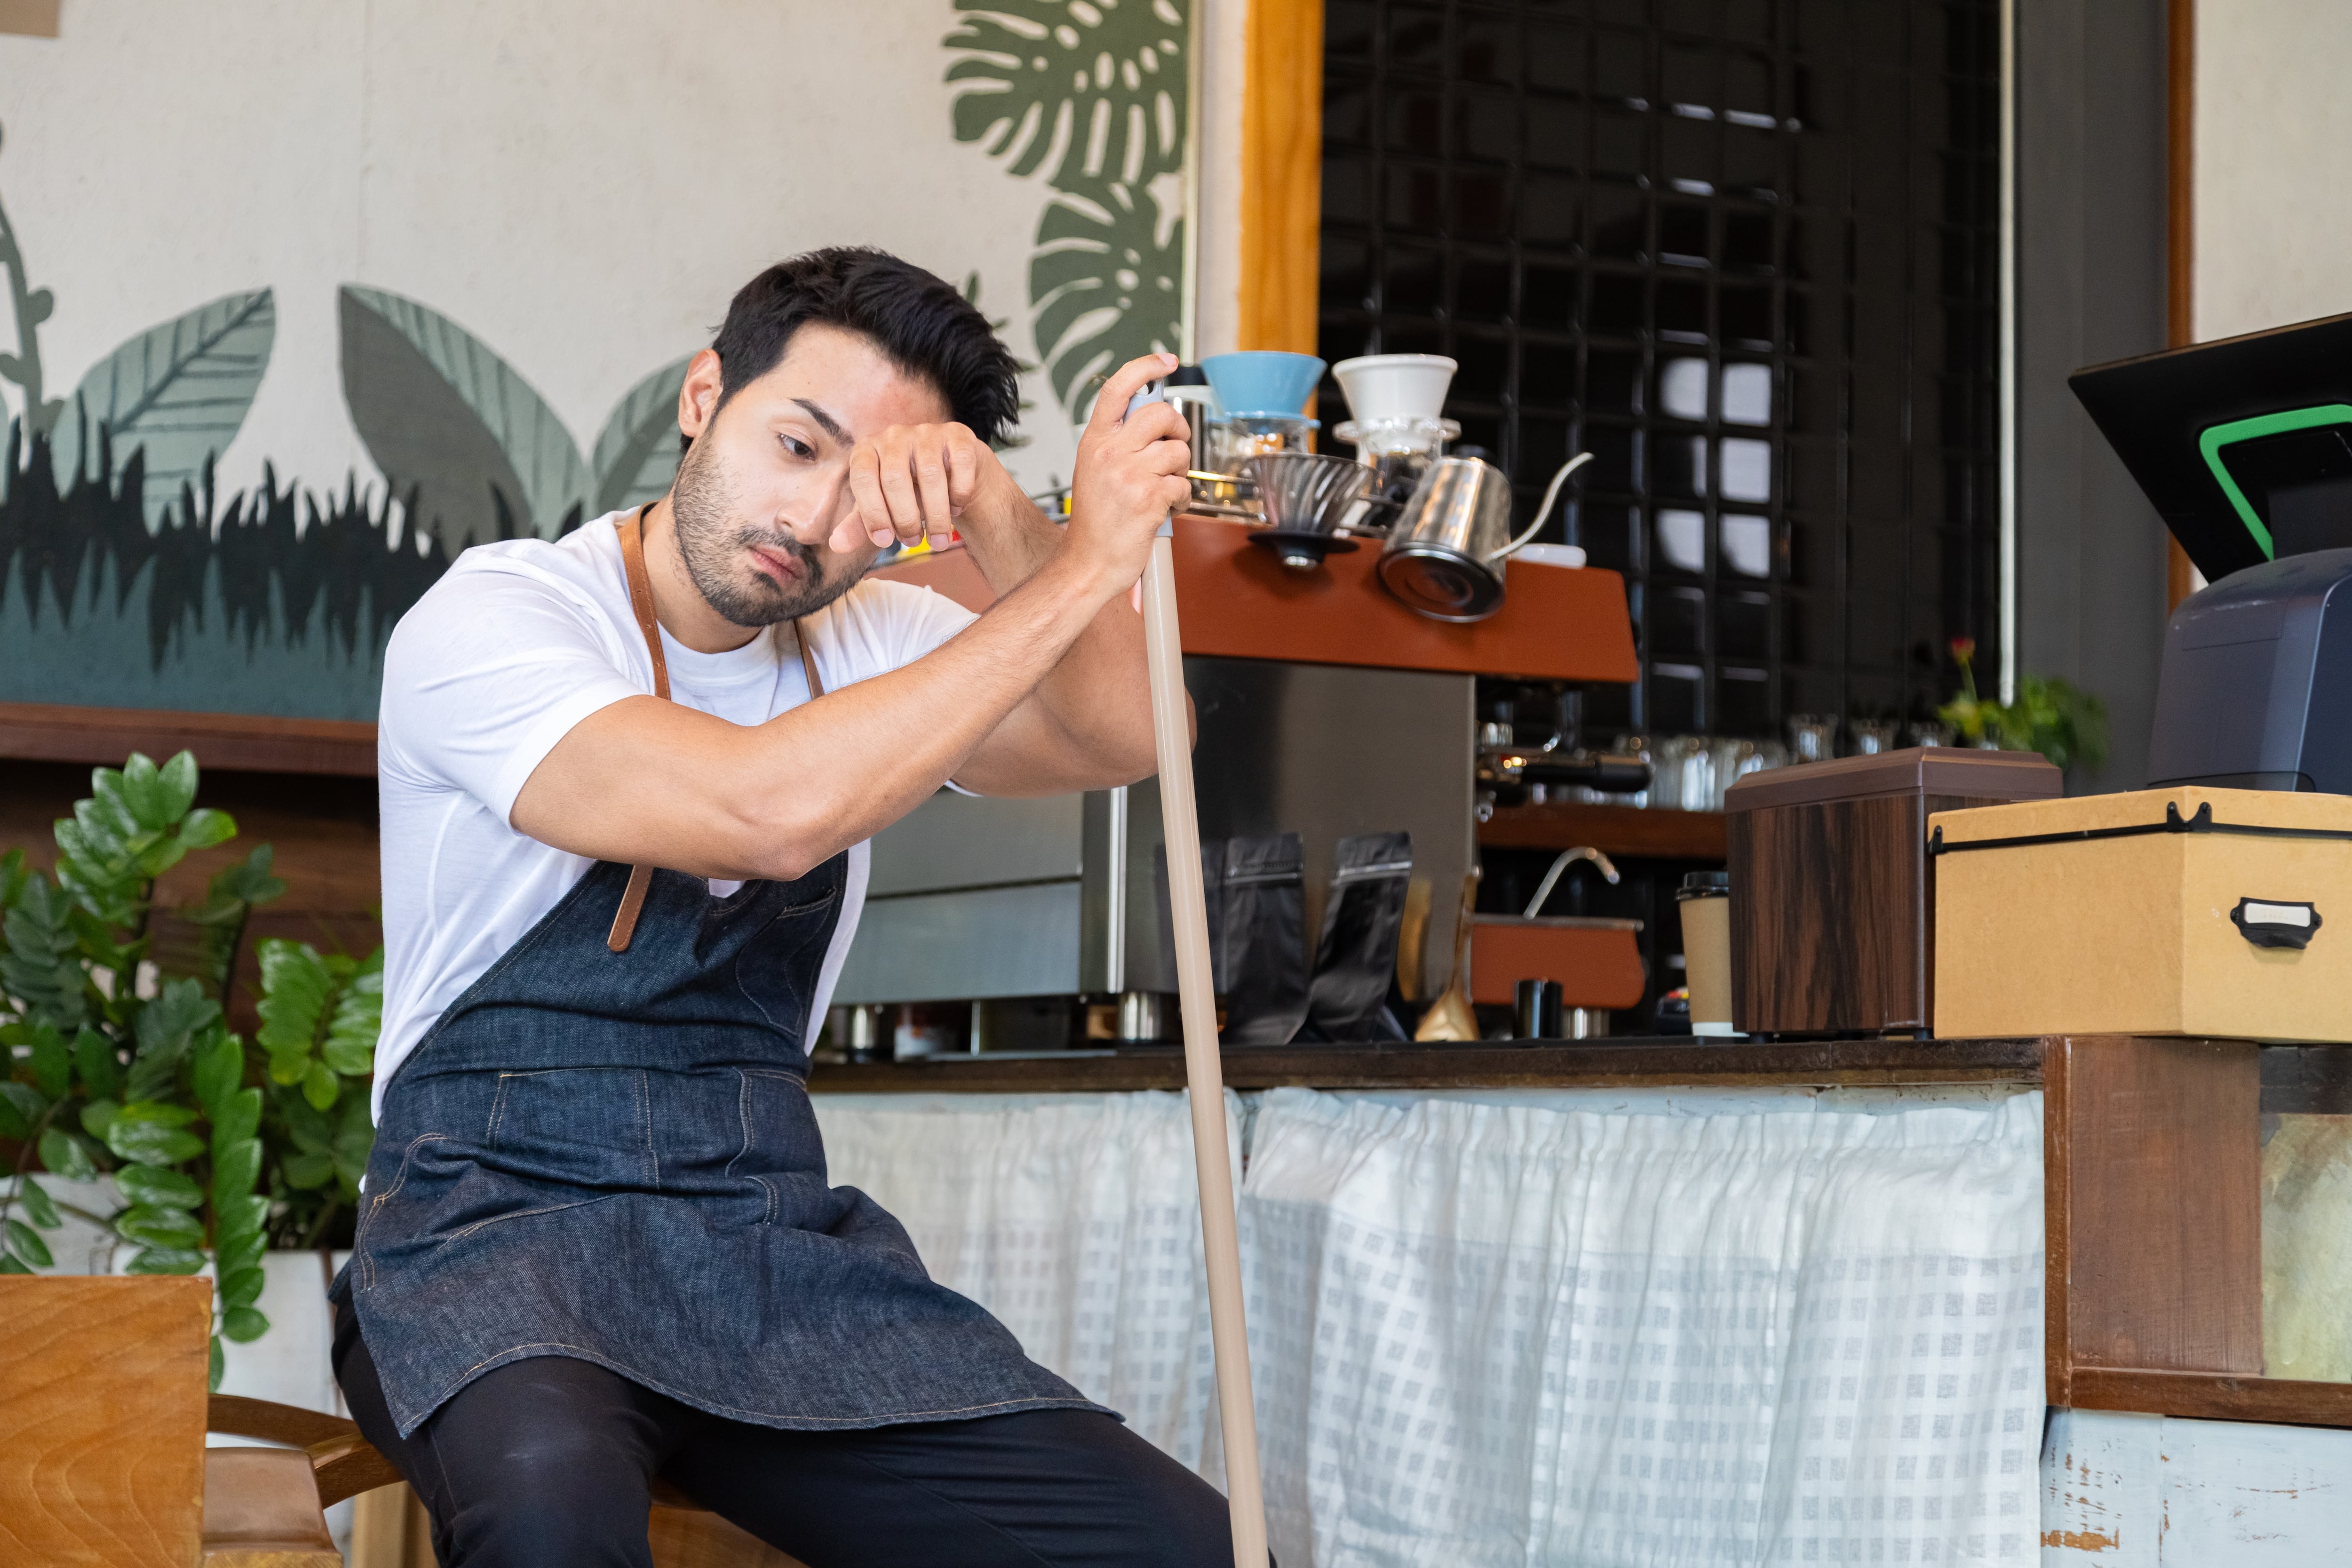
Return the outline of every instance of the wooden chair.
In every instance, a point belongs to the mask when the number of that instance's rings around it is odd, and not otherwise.
[[[261,1400],[205,1394],[213,1286],[203,1278],[0,1277],[0,1563],[84,1568],[343,1568],[322,1516],[326,1506],[362,1494],[407,1500],[367,1511],[397,1524],[397,1542],[375,1543],[373,1568],[431,1568],[423,1517],[393,1466],[345,1418]],[[789,1559],[658,1482],[649,1530],[660,1568],[797,1568]],[[206,1448],[207,1431],[260,1440],[279,1447]]]

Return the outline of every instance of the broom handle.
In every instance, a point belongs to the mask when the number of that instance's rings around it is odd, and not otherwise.
[[[1268,1557],[1218,1038],[1176,601],[1171,531],[1165,527],[1154,542],[1143,593],[1143,609],[1188,1086],[1194,1140],[1213,1348],[1235,1568],[1265,1568]]]

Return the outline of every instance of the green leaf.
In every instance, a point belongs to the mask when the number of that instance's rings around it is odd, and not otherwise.
[[[216,1199],[215,1206],[215,1230],[225,1247],[241,1244],[247,1238],[262,1235],[268,1215],[268,1199],[258,1194]]]
[[[24,879],[16,887],[8,910],[0,916],[0,990],[17,999],[34,1017],[48,1017],[61,1028],[77,1027],[89,1012],[90,985],[79,957],[80,937],[74,928],[75,895],[36,874]]]
[[[213,1192],[216,1202],[253,1194],[258,1178],[263,1156],[263,1143],[258,1138],[245,1138],[225,1147],[216,1142],[214,1152]]]
[[[184,1174],[151,1166],[129,1164],[115,1174],[115,1184],[124,1197],[134,1205],[152,1208],[193,1209],[203,1202],[203,1190],[194,1180]]]
[[[225,1314],[222,1331],[226,1337],[236,1342],[249,1342],[261,1337],[270,1327],[269,1321],[264,1314],[248,1306],[231,1307]]]
[[[247,1088],[229,1097],[212,1117],[214,1143],[216,1148],[226,1148],[240,1141],[255,1136],[259,1127],[262,1107],[261,1090],[257,1088]]]
[[[32,1127],[48,1109],[51,1100],[33,1086],[11,1080],[0,1080],[0,1099],[21,1122],[17,1130],[11,1131],[0,1124],[0,1133],[19,1139],[29,1136]]]
[[[219,1268],[231,1272],[259,1266],[267,1248],[268,1237],[260,1228],[257,1227],[219,1241],[215,1248]]]
[[[11,1219],[6,1222],[5,1232],[9,1252],[31,1268],[53,1268],[54,1260],[46,1244],[34,1229],[16,1220]]]
[[[194,1089],[199,1103],[210,1110],[240,1087],[245,1065],[242,1042],[236,1036],[222,1031],[198,1048],[194,1067]]]
[[[201,1251],[160,1247],[148,1247],[134,1256],[126,1267],[126,1272],[134,1275],[188,1275],[197,1273],[205,1265],[205,1257]]]
[[[135,1028],[139,1054],[167,1053],[176,1059],[187,1047],[194,1033],[221,1018],[219,1004],[205,995],[201,983],[193,978],[178,977],[163,981],[157,994],[142,1007]]]
[[[311,946],[278,939],[266,939],[257,945],[262,994],[257,1009],[262,1023],[256,1038],[271,1056],[274,1073],[283,1059],[308,1058],[319,1037],[333,984],[326,963]],[[278,1081],[295,1081],[282,1076]]]
[[[1181,339],[1181,217],[1160,204],[1177,200],[1181,186],[1135,187],[1113,182],[1072,182],[1042,212],[1030,273],[1029,292],[1037,310],[1032,326],[1056,395],[1066,409],[1080,409],[1090,395],[1091,377],[1142,354],[1171,346]]]
[[[203,1140],[179,1127],[129,1115],[127,1111],[117,1116],[106,1131],[105,1141],[109,1149],[124,1160],[149,1165],[171,1165],[191,1159],[205,1152]]]
[[[208,1392],[217,1393],[225,1374],[225,1356],[221,1338],[217,1332],[210,1337],[208,1359]]]
[[[282,1092],[274,1092],[274,1101],[285,1123],[289,1141],[301,1151],[324,1153],[330,1152],[338,1133],[338,1125],[334,1118],[311,1107],[297,1094],[291,1095]]]
[[[249,1267],[229,1271],[221,1277],[219,1290],[224,1304],[229,1308],[250,1307],[260,1298],[266,1283],[266,1272],[262,1268]]]
[[[379,289],[346,284],[339,293],[344,399],[362,441],[396,491],[416,486],[445,549],[454,556],[467,542],[501,537],[493,492],[502,493],[530,530],[552,538],[588,495],[588,477],[572,434],[541,395],[484,343],[446,318],[415,301]]]
[[[12,1255],[0,1250],[0,1276],[10,1275],[26,1275],[34,1272]]]
[[[85,1104],[80,1118],[84,1130],[102,1142],[106,1142],[108,1131],[122,1109],[112,1100],[100,1100]]]
[[[160,773],[153,761],[142,752],[133,752],[120,773],[120,799],[141,831],[153,832],[169,828],[180,815],[169,805],[170,791],[161,783]]]
[[[16,1195],[32,1225],[42,1229],[55,1229],[62,1226],[63,1220],[51,1197],[32,1177],[26,1175],[18,1177]]]
[[[32,1070],[36,1086],[52,1100],[63,1098],[70,1089],[71,1066],[70,1047],[52,1020],[42,1018],[34,1022],[30,1028],[28,1064]]]
[[[110,428],[116,475],[122,473],[133,451],[144,451],[142,503],[151,519],[177,499],[183,485],[202,485],[206,461],[226,448],[252,404],[273,346],[276,320],[272,293],[267,289],[229,295],[130,339],[89,371],[75,390],[72,410],[52,430],[53,462],[61,488],[88,466],[82,433],[94,455],[100,426]]]
[[[667,494],[679,462],[677,410],[681,385],[693,356],[688,354],[652,373],[632,386],[611,413],[594,445],[590,461],[596,489],[589,509],[599,514],[642,505]]]
[[[119,1113],[121,1118],[132,1121],[150,1121],[171,1127],[184,1127],[198,1120],[199,1113],[194,1109],[173,1103],[148,1101],[133,1101],[123,1106]]]
[[[173,756],[158,772],[158,786],[165,821],[177,821],[188,812],[197,794],[199,779],[198,764],[192,752],[184,749]]]
[[[281,1161],[280,1169],[289,1185],[300,1190],[314,1190],[327,1184],[336,1173],[336,1163],[331,1154],[320,1152],[298,1152],[287,1156]]]
[[[322,1049],[322,1058],[325,1066],[336,1073],[350,1077],[364,1077],[373,1070],[374,1037],[356,1038],[339,1033],[330,1037]]]
[[[135,1100],[157,1100],[174,1092],[178,1072],[178,1064],[175,1053],[160,1053],[136,1058],[126,1074],[125,1093]]]
[[[96,1168],[80,1144],[64,1130],[53,1125],[43,1131],[37,1149],[45,1168],[62,1179],[79,1182],[92,1180],[97,1175]]]
[[[335,1072],[320,1060],[310,1063],[302,1085],[304,1099],[316,1109],[325,1110],[334,1104],[340,1090],[340,1081]]]
[[[1009,158],[1009,173],[1025,177],[1041,168],[1060,136],[1065,149],[1046,177],[1058,189],[1083,176],[1141,182],[1180,167],[1184,147],[1187,88],[1185,3],[1070,5],[1065,0],[958,0],[959,26],[943,42],[960,56],[945,78],[957,93],[951,110],[953,134],[960,142],[982,142],[989,155]],[[1106,134],[1097,150],[1092,132],[1098,113]]]
[[[177,841],[184,852],[211,847],[235,837],[237,830],[234,819],[228,813],[211,808],[198,808],[187,814],[178,831]]]
[[[199,1247],[203,1239],[203,1224],[187,1211],[137,1205],[115,1220],[115,1230],[124,1238],[145,1247],[178,1249]]]
[[[113,1044],[98,1032],[86,1027],[79,1031],[71,1047],[75,1066],[79,1072],[84,1090],[93,1100],[111,1098],[120,1087],[121,1070]]]
[[[244,904],[265,904],[286,891],[286,884],[270,873],[274,855],[268,844],[256,844],[252,853],[226,869],[214,873],[210,890],[215,898],[225,895]]]

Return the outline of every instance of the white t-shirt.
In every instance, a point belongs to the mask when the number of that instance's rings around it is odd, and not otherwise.
[[[398,1066],[444,1011],[584,875],[593,862],[530,839],[509,826],[512,804],[533,770],[573,724],[618,700],[653,692],[652,665],[631,610],[614,513],[556,541],[518,540],[468,549],[399,622],[387,646],[378,736],[385,967],[383,1028],[375,1060],[375,1114]],[[977,617],[942,595],[904,584],[867,580],[809,619],[814,664],[829,692],[913,662],[948,641]],[[740,725],[758,725],[810,698],[792,627],[777,625],[729,653],[698,654],[661,633],[672,700]],[[868,853],[863,842],[851,850],[845,905],[823,965],[811,1018],[823,1015],[854,933],[866,885]]]

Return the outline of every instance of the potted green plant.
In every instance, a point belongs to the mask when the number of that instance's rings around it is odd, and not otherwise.
[[[212,1265],[218,1286],[212,1375],[218,1385],[223,1340],[251,1342],[270,1326],[257,1308],[269,1242],[315,1245],[338,1213],[354,1205],[370,1139],[365,1097],[380,1011],[381,951],[363,962],[278,940],[261,942],[258,1049],[230,1028],[224,1008],[254,910],[284,892],[265,844],[210,878],[204,902],[179,911],[197,938],[161,951],[153,929],[155,880],[191,853],[231,842],[236,826],[226,813],[196,806],[198,766],[184,751],[161,767],[135,753],[121,770],[96,769],[91,795],[57,825],[54,877],[33,868],[20,847],[0,858],[0,1143],[12,1156],[0,1196],[0,1272],[35,1272],[57,1266],[43,1233],[57,1231],[70,1215],[132,1249],[128,1273],[192,1274]],[[58,1197],[43,1179],[114,1194],[103,1213]]]
[[[2014,702],[2003,703],[1980,697],[1973,678],[1974,638],[1955,637],[1948,645],[1960,671],[1962,689],[1937,713],[1967,744],[1984,748],[2035,752],[2063,770],[2077,761],[2095,770],[2103,765],[2108,753],[2107,721],[2103,701],[2061,679],[2021,675]]]

